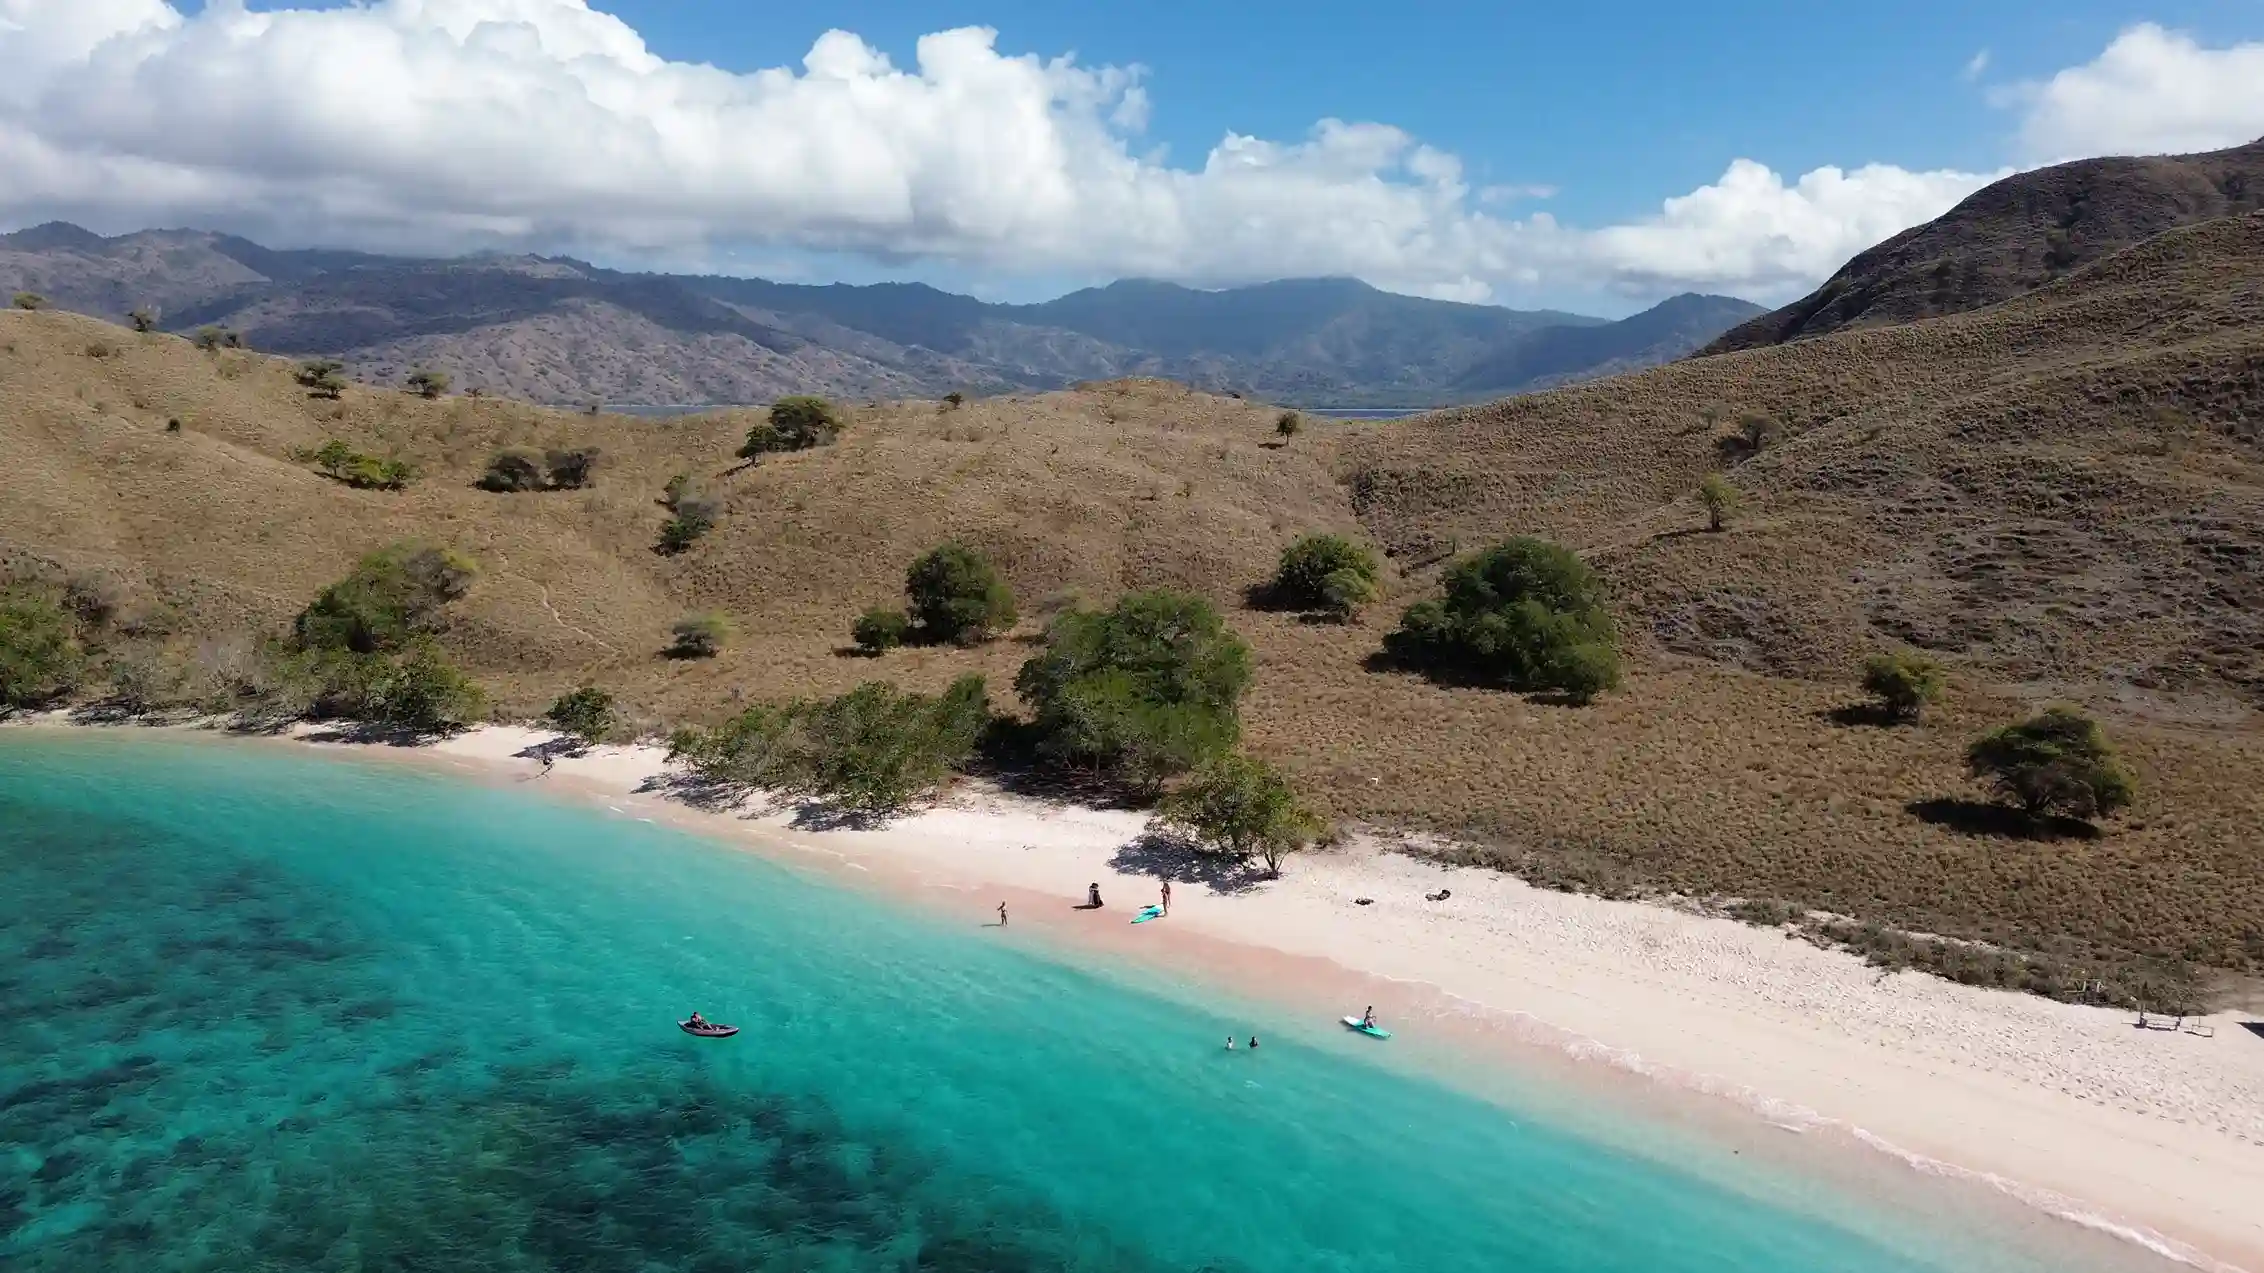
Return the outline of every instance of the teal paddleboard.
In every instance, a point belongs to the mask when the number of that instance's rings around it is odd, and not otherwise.
[[[1164,913],[1160,905],[1151,904],[1143,909],[1134,916],[1131,922],[1135,924],[1143,923],[1161,917]]]
[[[1341,1019],[1344,1025],[1361,1033],[1380,1039],[1388,1039],[1392,1037],[1391,1032],[1380,1027],[1364,1024],[1361,1018],[1349,1016]]]

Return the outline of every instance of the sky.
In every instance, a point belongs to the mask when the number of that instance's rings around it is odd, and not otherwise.
[[[1853,254],[2018,169],[2087,156],[2204,150],[2264,137],[2264,0],[1903,3],[1347,3],[1340,0],[1043,4],[1030,0],[773,4],[760,0],[397,0],[286,6],[230,0],[0,0],[0,229],[61,217],[109,233],[160,225],[226,229],[272,244],[419,252],[546,251],[621,265],[826,281],[919,280],[996,299],[1029,300],[1128,275],[1213,287],[1280,277],[1350,274],[1391,290],[1457,300],[1623,314],[1683,290],[1780,303],[1810,290]]]

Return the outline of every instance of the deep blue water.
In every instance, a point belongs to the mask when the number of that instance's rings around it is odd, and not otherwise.
[[[120,733],[6,732],[0,745],[0,1267],[25,1273],[301,1270],[1215,1270],[1846,1271],[2044,1267],[1829,1197],[1794,1209],[1713,1182],[1705,1156],[1664,1163],[1585,1140],[1536,1109],[1502,1108],[1375,1066],[1277,1021],[1262,1056],[1216,1051],[1232,1019],[824,884],[696,837],[398,767],[347,762],[304,751]],[[672,1022],[693,1006],[747,1030],[726,1043],[685,1038]]]

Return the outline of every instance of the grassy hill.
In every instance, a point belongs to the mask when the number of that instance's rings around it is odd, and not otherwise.
[[[1889,926],[2034,952],[2129,986],[2189,958],[2223,971],[2264,969],[2264,795],[2259,789],[2264,537],[2264,218],[2217,220],[2162,236],[1988,311],[1717,357],[1400,424],[1317,423],[1280,445],[1271,409],[1145,380],[949,405],[925,400],[855,408],[837,445],[743,464],[731,455],[752,417],[727,413],[659,422],[350,388],[340,403],[310,399],[279,361],[51,313],[0,314],[0,555],[18,576],[110,571],[126,586],[133,627],[192,662],[286,618],[365,551],[412,533],[468,550],[486,570],[443,638],[510,714],[530,714],[584,679],[613,688],[646,725],[715,719],[746,702],[885,678],[928,691],[980,669],[1003,696],[1045,609],[1159,583],[1202,591],[1225,605],[1257,654],[1247,733],[1336,816],[1463,836],[1484,859],[1563,886],[1790,901]],[[1627,687],[1584,710],[1377,669],[1372,658],[1401,605],[1434,592],[1441,558],[1520,531],[1550,534],[1586,552],[1610,578],[1632,662]],[[2139,806],[2095,836],[2037,840],[2002,834],[1960,766],[1965,742],[2043,700],[2076,701],[2104,718],[2141,783]],[[850,658],[845,634],[861,608],[897,599],[911,557],[953,536],[996,558],[1032,617],[1006,642]],[[1316,528],[1367,536],[1393,553],[1384,603],[1344,626],[1242,607],[1291,537]],[[1937,650],[1954,672],[1950,700],[1922,724],[1883,729],[1850,712],[1859,657],[1904,641]],[[598,446],[607,456],[590,490],[498,496],[472,486],[491,453],[514,444]],[[424,470],[405,492],[349,490],[291,457],[332,437]],[[679,472],[724,505],[718,529],[680,556],[655,553],[662,485]],[[663,659],[669,624],[701,609],[727,612],[742,635],[716,660]],[[1747,509],[1710,535],[1691,491],[1717,469],[1742,491]],[[1757,454],[1729,440],[1755,414],[1771,419]]]

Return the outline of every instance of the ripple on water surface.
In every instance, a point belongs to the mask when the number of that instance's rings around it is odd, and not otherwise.
[[[0,1259],[12,1270],[946,1270],[1848,1270],[2028,1268],[2024,1258],[1914,1235],[1892,1217],[1773,1204],[1709,1181],[1705,1161],[1669,1165],[1583,1141],[1537,1111],[1507,1110],[1361,1064],[1282,1025],[1263,1056],[1214,1051],[1233,1021],[837,891],[692,837],[423,774],[260,747],[26,731],[0,739],[0,947],[20,953],[0,969]],[[693,1041],[671,1024],[690,1007],[746,1028],[731,1042]]]

